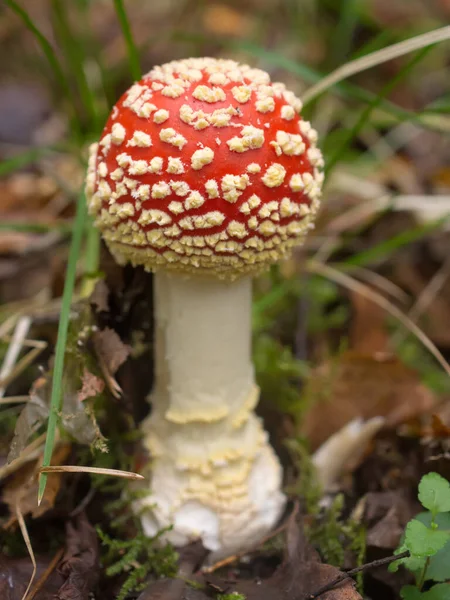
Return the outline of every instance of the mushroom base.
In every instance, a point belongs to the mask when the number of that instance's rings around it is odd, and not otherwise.
[[[281,491],[282,471],[260,419],[253,413],[260,392],[255,383],[251,354],[251,281],[248,277],[229,283],[156,273],[155,277],[156,361],[155,388],[151,396],[152,414],[144,424],[145,443],[152,457],[151,472],[151,494],[139,503],[139,509],[146,508],[141,517],[145,532],[153,537],[160,529],[172,526],[164,538],[179,546],[199,538],[216,559],[253,546],[275,525],[286,501]]]

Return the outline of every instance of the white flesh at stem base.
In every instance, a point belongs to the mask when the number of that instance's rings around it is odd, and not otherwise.
[[[251,358],[251,278],[244,277],[234,282],[197,278],[159,272],[155,276],[155,387],[151,397],[152,411],[144,426],[144,441],[151,454],[151,494],[138,504],[147,507],[141,517],[144,530],[150,537],[166,526],[173,526],[164,537],[178,546],[200,538],[204,546],[212,551],[214,559],[254,546],[276,523],[284,507],[285,499],[281,491],[281,467],[270,445],[260,419],[253,413],[259,397]]]

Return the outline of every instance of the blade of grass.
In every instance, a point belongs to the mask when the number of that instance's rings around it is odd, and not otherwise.
[[[53,231],[59,231],[65,234],[72,232],[72,226],[70,223],[52,224],[39,224],[23,223],[7,222],[5,223],[0,223],[0,231],[11,231],[27,233],[47,233]]]
[[[307,271],[315,273],[363,296],[375,303],[397,319],[416,337],[431,354],[442,367],[449,376],[450,374],[450,366],[442,354],[436,346],[414,322],[405,314],[387,299],[366,285],[354,279],[350,276],[328,265],[314,261],[307,262]]]
[[[20,17],[26,27],[33,35],[47,59],[49,64],[62,91],[69,103],[72,109],[73,116],[71,123],[74,134],[79,138],[81,137],[80,129],[75,107],[73,103],[71,90],[61,65],[57,58],[55,53],[51,45],[39,29],[37,28],[28,14],[15,0],[6,0],[6,4]]]
[[[37,565],[34,553],[24,518],[18,500],[15,507],[16,517],[28,552],[30,557],[33,569],[28,585],[22,597],[22,600],[26,600],[28,593],[35,578],[37,571]]]
[[[60,45],[63,50],[67,64],[69,72],[73,73],[79,92],[80,96],[91,124],[95,130],[98,124],[98,118],[95,95],[90,88],[84,69],[86,58],[84,50],[84,44],[80,44],[76,37],[73,33],[67,15],[67,3],[57,0],[52,0],[51,4],[54,27]]]
[[[86,225],[87,209],[85,197],[82,193],[78,200],[75,220],[69,255],[67,267],[67,272],[64,287],[55,353],[55,359],[53,372],[50,408],[43,462],[43,467],[49,466],[51,461],[58,419],[62,398],[62,381],[64,366],[65,353],[70,314],[71,302],[75,285],[77,263],[80,252],[82,240]],[[47,476],[44,472],[40,477],[38,495],[38,503],[40,504],[46,487]]]
[[[190,34],[183,32],[175,32],[172,36],[172,40],[179,41],[204,42],[208,41],[218,43],[223,47],[243,51],[272,65],[285,70],[298,76],[308,83],[316,83],[322,81],[326,75],[308,67],[276,52],[267,50],[249,41],[231,40],[227,38],[223,39],[212,38],[201,34]],[[433,114],[429,115],[425,113],[418,114],[403,108],[383,98],[379,108],[396,121],[402,121],[407,119],[429,129],[436,130],[442,133],[440,125],[436,123]],[[347,99],[353,99],[370,105],[378,96],[371,92],[346,81],[336,84],[332,91]],[[304,102],[304,106],[308,106],[308,102]]]
[[[356,138],[362,129],[368,122],[371,112],[380,105],[382,101],[411,71],[428,53],[431,48],[426,46],[404,66],[396,76],[383,87],[378,95],[362,112],[359,118],[354,125],[345,136],[342,142],[332,156],[328,158],[325,170],[326,176],[329,175],[348,147],[352,140]]]
[[[358,267],[366,265],[387,257],[399,249],[421,239],[430,232],[434,231],[446,222],[448,222],[450,215],[445,216],[414,228],[411,228],[398,234],[390,239],[380,243],[375,248],[370,248],[359,253],[353,255],[338,265],[343,268],[352,267]]]
[[[330,74],[317,84],[312,87],[303,94],[303,99],[305,103],[309,102],[328,89],[337,83],[351,76],[385,62],[431,45],[450,39],[450,26],[446,26],[418,36],[417,36],[362,57],[343,65]]]
[[[47,147],[41,147],[39,148],[32,148],[8,159],[2,161],[0,165],[0,177],[3,177],[9,174],[38,160],[44,156],[51,153],[53,151],[57,151],[57,148]]]
[[[49,466],[43,467],[39,470],[42,474],[55,473],[86,473],[118,477],[134,480],[141,480],[145,478],[142,475],[132,472],[120,470],[104,468],[73,465],[59,465],[55,466]]]
[[[137,81],[141,78],[141,68],[137,48],[135,44],[126,12],[124,7],[123,0],[114,0],[114,4],[117,16],[120,24],[127,48],[129,60],[129,65],[131,74],[134,80]]]
[[[358,0],[347,0],[341,4],[340,17],[332,38],[331,47],[335,49],[333,55],[334,64],[340,64],[347,56],[350,51],[352,42],[353,34],[359,19],[359,16],[357,10]]]
[[[110,70],[106,68],[103,53],[103,45],[97,35],[91,22],[90,5],[90,0],[81,0],[76,5],[81,24],[81,28],[85,35],[83,42],[86,47],[86,53],[96,65],[98,69],[99,79],[93,86],[97,93],[96,97],[99,104],[99,118],[103,123],[106,119],[109,109],[115,102],[115,95]],[[88,72],[88,82],[90,77]]]

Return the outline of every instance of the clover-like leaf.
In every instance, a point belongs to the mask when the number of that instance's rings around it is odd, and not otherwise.
[[[405,600],[424,600],[424,597],[417,587],[410,585],[406,586],[402,586],[400,593],[402,599]]]
[[[423,506],[429,510],[434,514],[450,511],[450,482],[445,479],[438,474],[433,472],[432,472],[424,476],[423,476],[419,484],[419,490],[418,497]]]
[[[447,542],[450,538],[450,533],[428,528],[422,523],[417,520],[413,519],[406,525],[405,538],[404,543],[406,547],[414,557],[426,557],[435,555],[440,550],[444,547]]]
[[[426,575],[427,579],[439,582],[443,582],[449,579],[450,565],[450,535],[448,540],[444,547],[431,557],[430,557]],[[446,513],[437,514],[434,520],[440,531],[450,531],[450,512]],[[414,517],[426,526],[430,527],[432,520],[432,516],[430,512],[423,512]],[[416,573],[422,571],[424,564],[415,566],[408,565],[407,561],[411,559],[406,558],[403,564],[410,570]],[[426,558],[416,559],[424,562]]]

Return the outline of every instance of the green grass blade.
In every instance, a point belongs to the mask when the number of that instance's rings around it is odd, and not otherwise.
[[[134,41],[127,15],[123,4],[123,0],[114,0],[114,4],[124,37],[128,52],[130,71],[134,81],[138,81],[141,77],[141,68],[137,48]]]
[[[59,43],[64,53],[68,68],[70,73],[73,73],[79,93],[87,114],[95,129],[97,126],[98,118],[95,94],[92,91],[87,80],[84,68],[86,62],[85,47],[73,34],[67,15],[67,4],[61,0],[52,0],[51,4],[53,15],[54,28],[57,35]]]
[[[442,42],[450,40],[450,26],[445,26],[408,39],[365,56],[359,58],[343,65],[328,75],[318,84],[307,90],[303,94],[305,101],[310,101],[316,98],[337,83],[341,82],[345,79],[386,62],[405,55]]]
[[[402,232],[390,239],[380,243],[374,247],[353,255],[338,265],[343,268],[354,267],[361,267],[388,257],[397,250],[421,239],[426,235],[434,231],[449,220],[450,214],[436,220],[414,227]]]
[[[322,80],[326,75],[274,51],[267,50],[250,41],[233,40],[228,38],[220,39],[200,34],[193,34],[177,31],[171,37],[176,41],[185,41],[194,43],[211,42],[219,43],[225,48],[243,51],[267,63],[285,70],[302,78],[305,82],[313,84]],[[408,120],[424,127],[442,132],[438,125],[432,121],[428,122],[425,114],[417,114],[401,107],[383,98],[378,107],[397,121]],[[371,105],[378,96],[372,92],[364,89],[355,84],[343,81],[337,84],[328,91],[339,95],[345,99],[352,99]],[[305,109],[313,101],[304,103]]]
[[[372,111],[379,106],[382,101],[411,71],[425,56],[430,51],[430,47],[424,48],[414,56],[388,84],[384,86],[379,94],[362,112],[359,118],[350,130],[339,147],[327,161],[325,172],[327,177],[330,173],[341,158],[352,141],[355,139],[362,129],[368,122]]]
[[[54,149],[56,152],[58,148],[44,147],[38,148],[31,148],[17,155],[5,160],[0,163],[0,177],[6,176],[15,171],[32,163],[46,155],[51,153]]]
[[[6,0],[6,4],[18,15],[28,30],[32,33],[45,56],[64,95],[72,108],[73,115],[71,124],[75,135],[79,138],[81,134],[79,125],[76,113],[76,109],[73,103],[72,94],[67,80],[62,67],[51,45],[39,29],[36,27],[26,11],[14,0]]]
[[[347,0],[341,4],[340,18],[334,33],[331,46],[335,50],[332,54],[333,62],[339,64],[347,57],[350,52],[354,33],[359,20],[359,16],[357,10],[358,0]]]
[[[8,222],[4,223],[0,223],[0,231],[10,231],[28,233],[34,233],[39,234],[55,231],[65,234],[72,232],[72,225],[68,223],[49,224],[39,223],[27,223]]]
[[[55,353],[55,358],[52,382],[51,400],[43,462],[44,467],[50,465],[53,451],[55,436],[62,399],[62,382],[71,304],[76,278],[76,269],[87,218],[87,204],[83,193],[78,200],[75,220],[69,255],[65,282],[64,287]],[[42,499],[45,491],[48,474],[41,474],[39,483],[38,498],[38,504]]]

